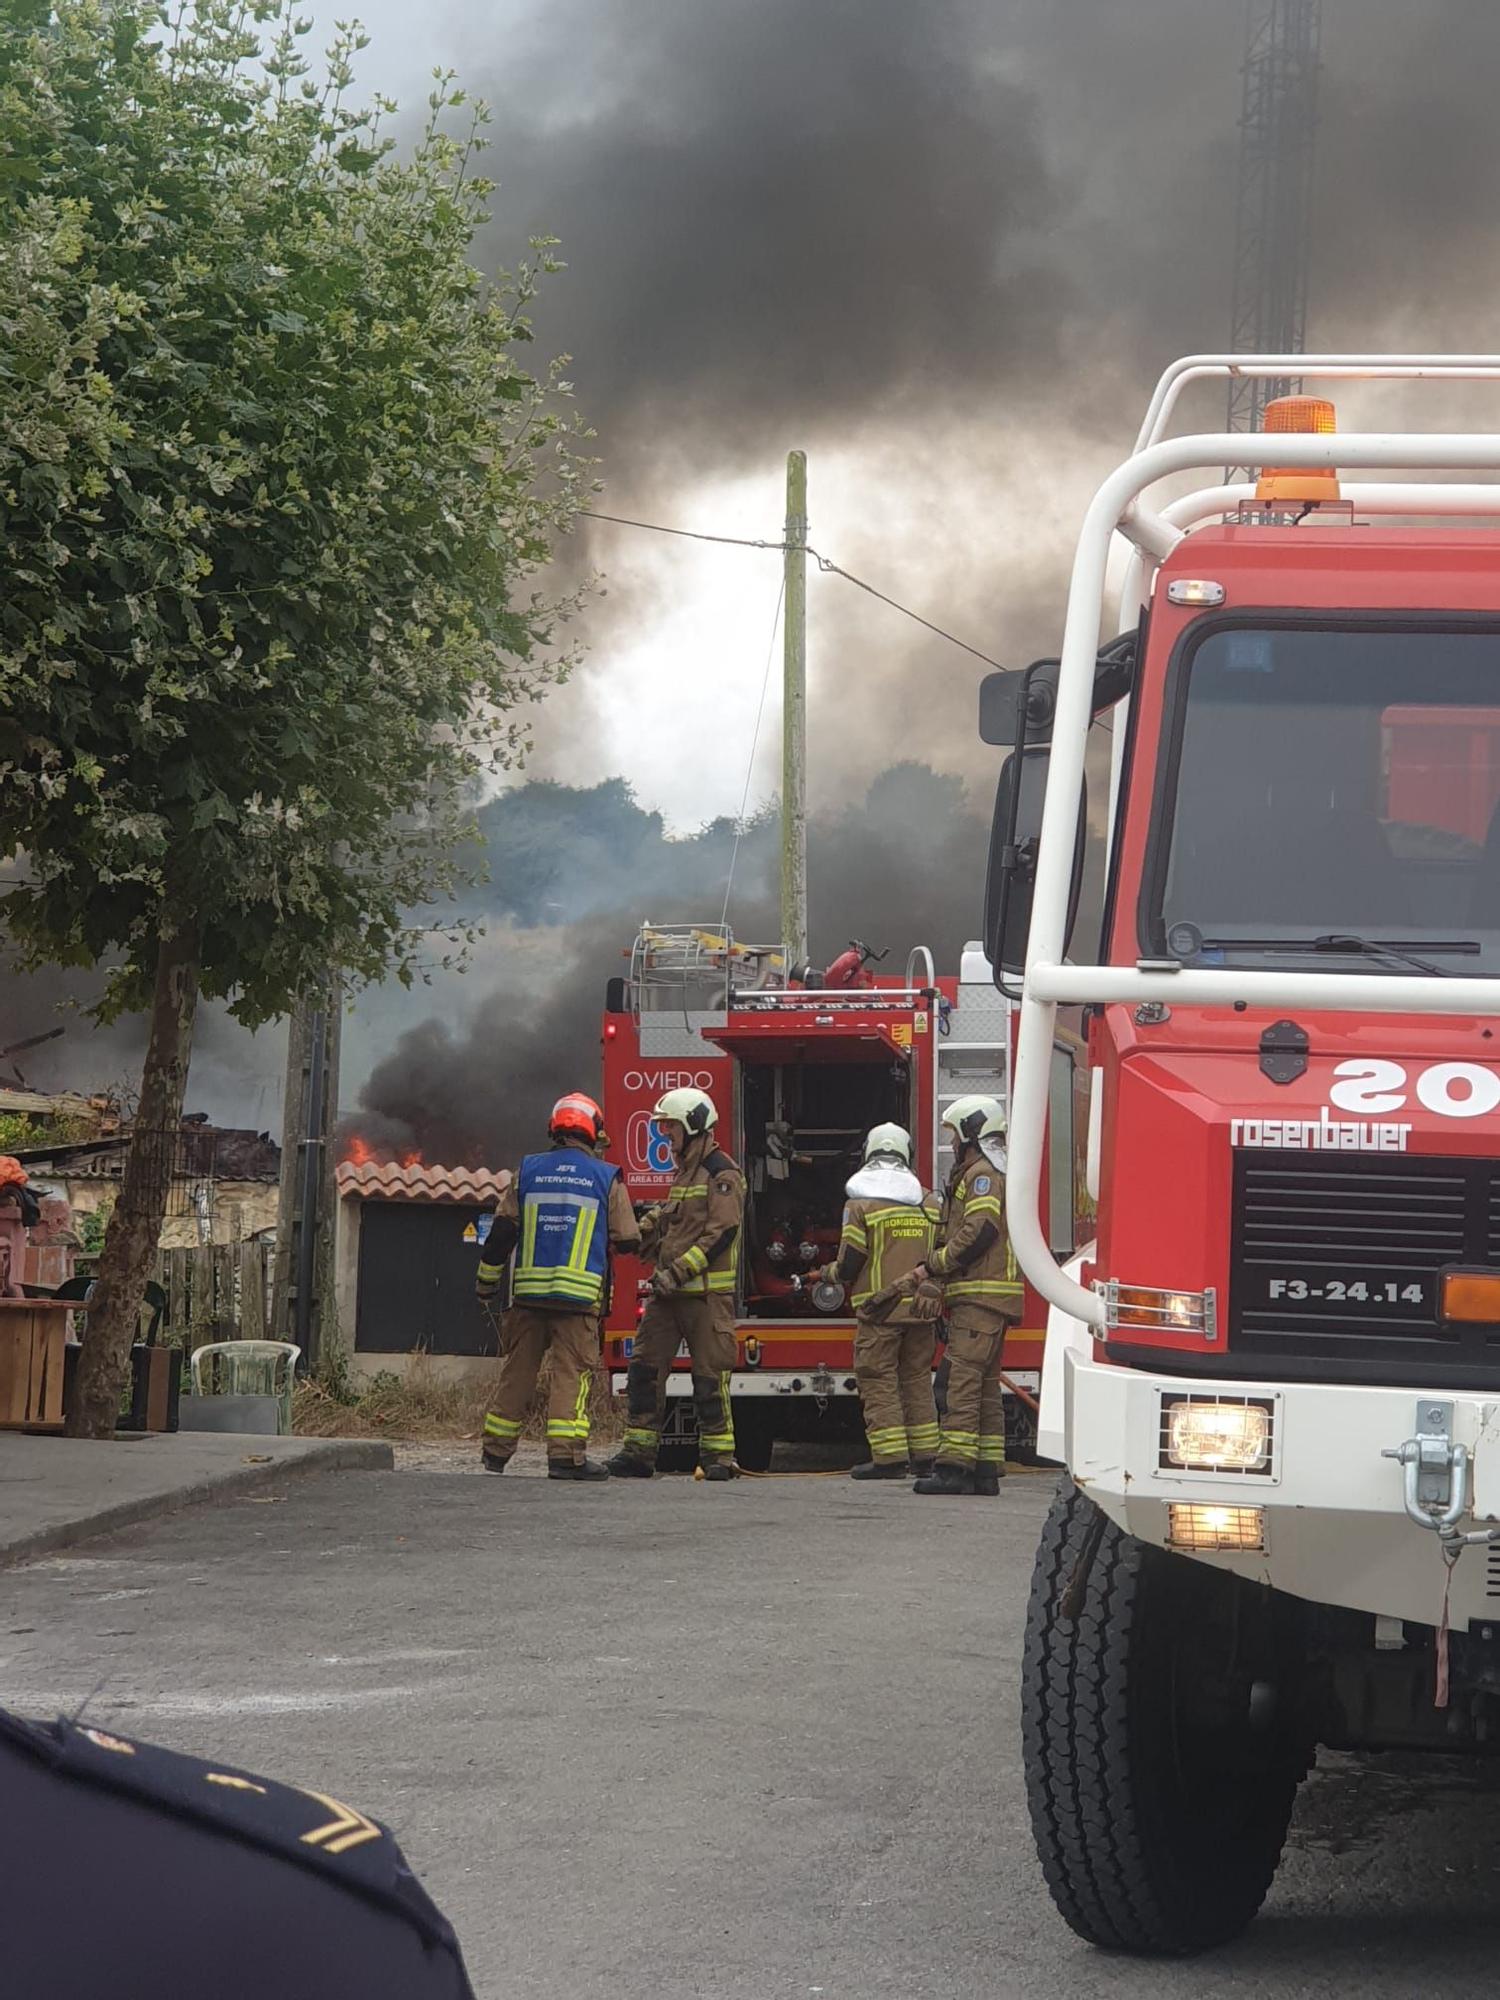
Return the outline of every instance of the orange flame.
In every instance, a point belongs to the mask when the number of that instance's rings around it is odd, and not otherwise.
[[[404,1153],[401,1157],[401,1164],[403,1168],[410,1168],[424,1164],[423,1155],[419,1149],[413,1149]]]
[[[371,1163],[375,1159],[374,1149],[362,1138],[356,1134],[349,1139],[346,1154],[347,1161],[359,1167]]]

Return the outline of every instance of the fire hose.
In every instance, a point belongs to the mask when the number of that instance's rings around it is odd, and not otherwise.
[[[1001,1369],[998,1373],[1001,1384],[1036,1416],[1040,1415],[1039,1400],[1017,1383]]]

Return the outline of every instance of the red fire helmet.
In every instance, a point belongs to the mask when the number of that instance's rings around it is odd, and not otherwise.
[[[595,1101],[582,1093],[573,1093],[560,1098],[552,1109],[549,1121],[549,1132],[555,1136],[570,1134],[581,1137],[591,1145],[597,1143],[604,1130],[603,1112]]]

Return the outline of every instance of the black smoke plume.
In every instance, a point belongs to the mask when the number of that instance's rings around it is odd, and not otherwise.
[[[441,9],[445,54],[496,108],[487,167],[502,183],[483,258],[513,263],[532,230],[560,235],[569,267],[543,298],[538,344],[571,351],[581,407],[597,426],[610,511],[681,523],[703,483],[776,463],[791,444],[812,455],[814,539],[826,528],[826,460],[857,461],[871,505],[843,518],[833,554],[1012,665],[1054,648],[1076,522],[1091,482],[1128,446],[1152,378],[1173,354],[1223,346],[1229,315],[1244,7],[1224,0],[535,0],[531,7]],[[1500,158],[1491,81],[1500,70],[1500,11],[1491,0],[1326,0],[1309,331],[1314,347],[1489,347]],[[378,1099],[407,1138],[423,1123],[402,1072],[454,1072],[495,1101],[435,1127],[434,1151],[460,1145],[502,1155],[529,1141],[555,1075],[592,1062],[596,1004],[639,917],[718,916],[731,828],[675,842],[627,797],[526,786],[492,808],[497,929],[471,982],[435,994],[440,1020],[379,1069]],[[922,724],[935,763],[983,785],[971,709],[978,664],[830,579],[813,579],[813,798],[856,800]],[[814,930],[829,955],[852,933],[879,942],[962,940],[975,918],[946,912],[950,874],[976,909],[983,835],[971,804],[915,879],[875,826],[825,810],[812,829]],[[542,717],[539,770],[608,771],[619,763],[589,702],[621,630],[648,622],[666,588],[634,558],[650,541],[599,526],[581,528],[564,568],[606,567],[611,588],[579,628],[594,657]],[[209,1022],[194,1068],[221,1114],[254,1121],[280,1063]],[[366,10],[397,96],[420,107],[433,54],[433,16],[400,0],[372,0]],[[138,1031],[95,1043],[84,1025],[32,1060],[43,1083],[92,1083],[139,1062]],[[0,1040],[38,1031],[73,985],[9,981]],[[743,843],[737,879],[768,925],[772,835]],[[411,1019],[411,1002],[383,996],[363,1040],[386,1050]],[[1493,407],[1470,402],[1440,418],[1493,428]],[[1218,392],[1183,414],[1192,426],[1218,426]],[[567,820],[579,798],[587,851],[569,846]]]
[[[495,801],[482,816],[493,879],[483,915],[496,928],[482,961],[483,995],[465,1015],[435,1017],[407,1030],[369,1076],[344,1131],[398,1155],[412,1149],[435,1162],[502,1165],[542,1142],[551,1103],[569,1089],[599,1090],[600,1022],[607,980],[622,972],[638,920],[719,922],[734,831],[721,822],[688,839],[667,839],[659,816],[639,808],[619,780],[588,789],[532,784]],[[955,971],[961,946],[977,932],[983,884],[985,826],[961,781],[916,765],[898,765],[878,776],[856,808],[810,821],[808,847],[813,957],[826,963],[854,937],[891,953],[887,970],[901,970],[911,945],[927,943],[941,970]],[[778,936],[771,889],[777,862],[777,827],[763,817],[746,829],[737,858],[730,918],[737,937],[767,943]]]

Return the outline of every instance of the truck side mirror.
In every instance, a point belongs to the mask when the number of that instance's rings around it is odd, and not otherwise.
[[[1012,748],[1024,739],[1034,744],[1047,739],[1055,703],[1058,663],[1054,658],[1037,662],[1022,672],[997,671],[982,678],[979,690],[979,733],[982,741],[992,746]]]
[[[1009,671],[996,671],[984,676],[979,685],[979,733],[981,740],[988,745],[1009,748],[1015,744],[1017,732],[1017,700],[1022,684],[1021,676]]]
[[[1037,853],[1050,754],[1048,745],[1014,750],[1001,768],[992,823],[986,885],[983,935],[997,985],[1006,992],[1005,980],[1018,981],[1024,969],[1033,902]],[[1081,799],[1066,934],[1071,940],[1082,884],[1087,814],[1086,789]]]

